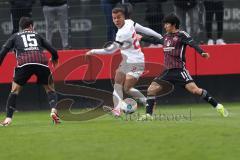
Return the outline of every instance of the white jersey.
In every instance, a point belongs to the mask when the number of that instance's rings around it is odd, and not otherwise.
[[[139,41],[137,39],[137,35],[135,30],[134,23],[132,20],[128,19],[129,20],[125,20],[125,23],[123,27],[119,29],[116,35],[116,39],[114,39],[118,42],[123,43],[123,47],[120,49],[123,59],[126,63],[144,63],[144,54],[142,53]],[[123,49],[125,45],[130,45],[130,47],[126,47],[126,49]]]

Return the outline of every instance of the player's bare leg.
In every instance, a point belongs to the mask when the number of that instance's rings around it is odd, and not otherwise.
[[[221,104],[207,92],[207,91],[203,89],[198,87],[194,82],[193,82],[186,84],[185,88],[191,93],[202,97],[206,102],[210,103],[213,107],[217,109],[217,111],[222,115],[220,116],[226,117],[228,116],[228,112],[227,111],[223,106],[222,104]]]
[[[6,116],[5,120],[0,123],[1,126],[7,126],[12,122],[12,118],[15,110],[16,110],[16,101],[17,97],[19,94],[22,88],[23,87],[14,82],[12,82],[12,88],[7,100],[6,111]]]
[[[48,85],[43,85],[44,88],[47,94],[50,107],[51,107],[51,111],[50,116],[52,119],[54,124],[58,124],[60,123],[60,119],[57,113],[56,104],[57,106],[57,95],[54,88],[54,84],[52,83]]]
[[[127,74],[126,77],[124,85],[124,92],[130,95],[135,99],[139,100],[145,107],[146,105],[146,98],[140,91],[135,88],[134,87],[138,81],[138,79],[131,75]]]

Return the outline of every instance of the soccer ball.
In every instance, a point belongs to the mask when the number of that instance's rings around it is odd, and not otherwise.
[[[138,106],[136,101],[134,99],[130,98],[125,98],[127,99],[124,99],[121,107],[122,111],[126,114],[130,114],[134,113],[137,109]]]

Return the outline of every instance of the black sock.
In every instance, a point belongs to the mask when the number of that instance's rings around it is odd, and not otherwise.
[[[209,103],[215,108],[218,104],[217,100],[215,99],[210,95],[209,94],[206,90],[203,89],[201,97],[206,101]]]
[[[146,112],[148,114],[152,115],[153,111],[154,103],[155,105],[156,97],[154,96],[148,96],[147,99]]]
[[[16,102],[17,94],[13,93],[10,93],[8,99],[7,98],[6,113],[6,117],[12,118],[13,116],[13,114],[16,109]]]
[[[57,93],[53,91],[51,91],[47,93],[49,104],[51,108],[55,108],[58,100]]]

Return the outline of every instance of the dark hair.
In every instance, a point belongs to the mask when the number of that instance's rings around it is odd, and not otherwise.
[[[116,7],[112,9],[112,13],[116,13],[114,14],[121,12],[124,16],[125,14],[125,10],[123,8],[119,7]]]
[[[169,23],[173,25],[175,25],[176,29],[179,29],[180,24],[180,20],[179,19],[176,15],[172,13],[173,14],[170,14],[164,17],[163,21],[163,25],[165,23]]]
[[[116,13],[121,12],[124,14],[126,19],[130,19],[133,9],[132,5],[130,3],[126,3],[122,4],[120,3],[116,5],[117,6],[113,8],[112,13]]]
[[[26,29],[27,28],[31,26],[29,25],[33,25],[33,20],[29,17],[21,17],[19,23],[20,28],[22,29]]]

